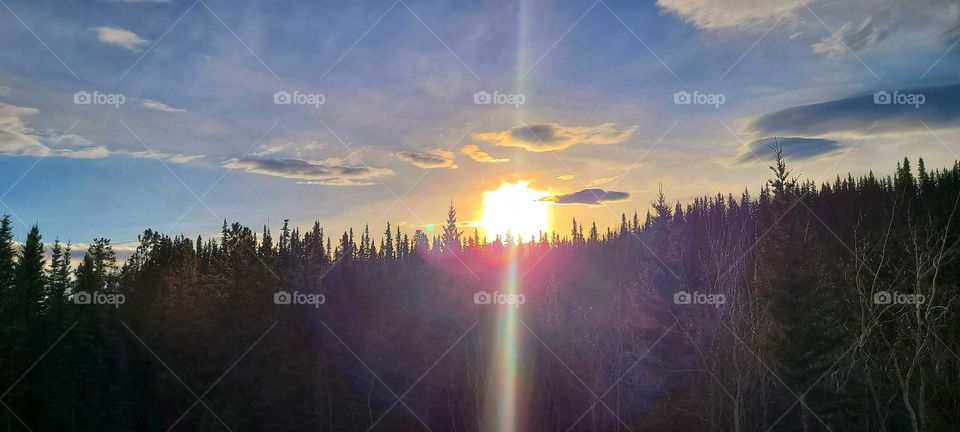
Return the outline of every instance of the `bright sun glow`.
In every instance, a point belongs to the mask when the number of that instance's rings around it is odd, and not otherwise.
[[[505,239],[508,230],[515,239],[529,240],[530,236],[535,236],[542,232],[546,232],[549,224],[549,203],[540,200],[550,194],[546,192],[528,188],[528,182],[521,181],[516,183],[503,182],[498,189],[483,192],[483,207],[481,219],[481,224],[488,241],[492,241],[498,234]]]

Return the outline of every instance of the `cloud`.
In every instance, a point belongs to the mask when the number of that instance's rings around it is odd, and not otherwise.
[[[449,151],[441,149],[427,149],[423,151],[402,151],[393,153],[394,157],[403,160],[421,168],[427,169],[440,168],[446,168],[455,169],[459,167],[454,163],[454,154]]]
[[[8,155],[31,156],[46,156],[50,150],[34,136],[30,135],[21,117],[34,115],[40,112],[37,108],[23,107],[0,103],[0,153]]]
[[[122,150],[118,150],[113,153],[120,155],[136,158],[149,159],[159,159],[167,162],[179,164],[189,163],[205,157],[205,155],[193,155],[174,153],[167,153],[150,150],[136,151]]]
[[[903,89],[887,89],[883,95],[891,99],[896,95],[923,95],[923,104],[917,105],[895,103],[885,104],[874,103],[875,93],[866,93],[829,101],[791,107],[760,116],[747,124],[748,131],[766,136],[781,135],[815,137],[831,136],[838,137],[861,137],[870,129],[870,135],[906,133],[926,130],[924,123],[932,129],[960,128],[960,84]]]
[[[635,125],[625,129],[618,129],[614,123],[605,123],[595,126],[566,126],[551,122],[538,122],[515,127],[505,131],[480,133],[473,134],[474,139],[492,143],[498,146],[511,147],[520,147],[533,152],[541,152],[562,150],[578,144],[587,145],[598,145],[615,144],[623,142],[630,138],[639,127]]]
[[[887,38],[890,33],[889,29],[881,27],[875,23],[874,16],[870,15],[858,26],[854,27],[853,23],[847,22],[836,32],[836,36],[830,35],[811,46],[815,52],[825,54],[829,57],[834,58],[839,58],[845,56],[850,50],[857,52],[870,48]]]
[[[270,159],[258,158],[256,159],[230,159],[223,162],[222,166],[229,169],[238,169],[250,173],[300,180],[304,184],[315,184],[345,186],[361,186],[374,184],[370,179],[385,176],[395,175],[392,170],[380,168],[349,166],[333,164],[328,160],[322,161],[311,161],[296,159]]]
[[[303,159],[306,153],[326,148],[327,144],[314,140],[303,143],[288,142],[279,144],[265,144],[258,146],[256,150],[250,153],[253,156],[263,157],[278,154],[292,154],[299,159]]]
[[[468,156],[475,161],[483,163],[505,163],[511,160],[507,158],[495,158],[488,153],[482,150],[476,144],[468,144],[461,148],[460,152]]]
[[[98,34],[98,39],[102,42],[124,48],[133,51],[139,51],[141,46],[145,45],[149,42],[131,31],[117,27],[100,26],[94,29]]]
[[[770,162],[773,149],[777,145],[781,145],[785,158],[796,160],[810,159],[839,151],[843,148],[837,141],[828,139],[795,137],[769,137],[756,140],[749,143],[742,149],[740,155],[735,159],[739,163],[747,163],[755,161]]]
[[[0,96],[8,96],[12,94],[14,90],[10,87],[0,85]]]
[[[947,46],[952,46],[960,41],[960,7],[955,7],[953,13],[954,17],[952,21],[944,31],[939,35]]]
[[[9,156],[58,157],[64,157],[80,159],[93,159],[107,157],[110,153],[105,147],[92,145],[90,141],[76,134],[68,134],[46,129],[39,130],[30,128],[25,125],[23,118],[38,114],[39,110],[35,108],[18,106],[0,103],[0,154]],[[67,146],[70,148],[54,148],[60,146]]]
[[[106,147],[95,144],[81,135],[48,129],[34,129],[26,126],[22,118],[39,114],[38,109],[0,103],[0,155],[16,156],[57,157],[80,159],[100,159],[115,155],[139,158],[156,158],[172,163],[190,163],[206,156],[203,155],[193,155],[152,151],[111,150]]]
[[[661,10],[672,14],[702,30],[709,31],[736,31],[756,34],[779,30],[793,39],[800,34],[819,34],[821,39],[811,45],[814,51],[834,58],[843,56],[849,53],[844,43],[855,52],[871,48],[894,34],[910,35],[918,43],[937,43],[949,47],[960,38],[960,11],[955,0],[873,0],[866,2],[830,2],[823,0],[658,0],[657,4]],[[919,38],[913,36],[927,33],[932,26],[938,26],[943,29],[938,40],[929,37]],[[836,33],[836,38],[826,26],[833,27],[835,23],[845,23]]]
[[[91,141],[80,135],[69,133],[62,133],[57,131],[45,129],[24,129],[29,131],[33,135],[38,137],[43,142],[55,146],[78,147],[84,147],[94,145]]]
[[[146,99],[142,102],[141,106],[153,110],[169,113],[178,113],[185,112],[188,110],[182,109],[174,108],[161,102],[156,101],[148,99]]]
[[[121,3],[134,4],[161,3],[169,3],[171,0],[107,0],[113,3]]]
[[[548,196],[540,200],[560,205],[577,205],[600,206],[607,202],[614,202],[627,200],[630,197],[628,192],[609,191],[593,188],[595,189],[584,189],[573,193]]]
[[[599,178],[589,181],[587,184],[588,187],[592,187],[597,186],[608,183],[621,177],[623,175],[614,176]]]
[[[100,146],[89,147],[73,150],[75,149],[51,149],[51,154],[48,156],[65,157],[76,159],[99,159],[108,157],[112,154],[106,147]]]
[[[796,16],[796,12],[802,8],[801,2],[794,0],[658,0],[657,5],[663,10],[675,14],[684,20],[704,30],[736,29],[745,30],[761,30],[780,19],[790,19]]]
[[[564,174],[566,175],[561,175],[556,178],[559,180],[564,181],[568,181],[573,179],[574,177],[575,179],[574,175],[568,174]]]

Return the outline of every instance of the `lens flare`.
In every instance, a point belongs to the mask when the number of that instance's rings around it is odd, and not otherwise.
[[[521,430],[519,415],[523,408],[520,348],[522,344],[519,333],[521,308],[511,305],[497,305],[495,316],[495,336],[493,342],[493,350],[491,374],[488,379],[483,421],[481,427],[481,431],[513,432]],[[519,294],[518,259],[516,245],[510,245],[508,251],[508,263],[501,292],[507,296]]]

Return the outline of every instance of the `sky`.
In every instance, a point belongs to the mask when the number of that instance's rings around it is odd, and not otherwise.
[[[951,166],[960,151],[960,4],[946,0],[797,1],[773,0],[545,1],[334,1],[116,0],[86,1],[0,0],[0,212],[13,215],[18,239],[36,222],[48,241],[54,236],[81,244],[103,236],[128,245],[146,228],[189,236],[218,234],[222,219],[277,229],[284,218],[301,227],[318,220],[334,232],[367,224],[378,233],[388,221],[410,232],[442,224],[451,199],[466,227],[481,214],[481,195],[504,181],[522,181],[550,194],[552,227],[566,233],[572,216],[604,226],[618,223],[622,212],[644,214],[661,186],[669,201],[689,202],[697,196],[757,191],[768,177],[769,143],[781,142],[795,174],[821,182],[848,173],[891,172],[899,159],[923,157],[929,168]]]

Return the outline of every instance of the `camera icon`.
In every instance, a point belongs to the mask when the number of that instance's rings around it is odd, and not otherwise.
[[[874,303],[880,305],[887,305],[892,303],[892,296],[890,292],[884,291],[880,291],[874,294]]]
[[[473,97],[474,101],[474,104],[480,105],[484,105],[492,103],[492,96],[489,92],[483,91],[479,91],[474,93]]]
[[[480,291],[474,294],[474,303],[478,305],[485,304],[492,304],[492,297],[489,292],[484,291]]]
[[[290,293],[285,291],[281,291],[274,293],[274,303],[278,305],[289,305],[292,301],[292,297]]]
[[[686,305],[692,303],[692,295],[685,291],[680,291],[674,294],[674,303],[680,305]]]
[[[90,104],[92,100],[90,92],[84,91],[79,91],[74,93],[73,98],[74,104],[83,105]]]
[[[873,98],[874,104],[882,105],[891,104],[892,102],[892,98],[890,93],[885,91],[879,91],[873,94]]]
[[[285,91],[279,91],[273,94],[273,98],[274,104],[280,105],[287,104],[292,104],[292,98],[290,93]]]
[[[76,304],[89,305],[92,301],[92,297],[90,293],[82,291],[79,291],[73,295],[73,302]]]
[[[690,104],[692,101],[692,95],[688,92],[684,91],[680,91],[673,94],[673,99],[675,104],[680,105]]]

